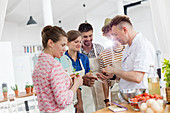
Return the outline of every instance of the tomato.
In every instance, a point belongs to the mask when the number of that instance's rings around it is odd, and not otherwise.
[[[134,102],[138,102],[138,99],[136,98],[132,98],[130,101]]]
[[[162,95],[161,97],[160,95],[159,99],[163,99]]]
[[[149,100],[150,98],[150,96],[145,96],[146,100]]]
[[[138,101],[141,101],[142,100],[142,96],[140,96],[139,98],[138,96]]]
[[[135,98],[137,98],[141,97],[141,95],[136,95]]]
[[[147,99],[144,97],[142,97],[142,101],[146,101]]]
[[[157,94],[153,94],[154,96],[154,98],[159,98],[161,96]]]
[[[150,95],[149,94],[150,98],[154,98],[154,95]]]
[[[146,96],[148,96],[148,93],[145,92],[143,95]]]

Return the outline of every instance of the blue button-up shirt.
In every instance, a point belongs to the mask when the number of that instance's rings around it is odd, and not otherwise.
[[[85,74],[89,72],[90,68],[89,64],[89,60],[87,56],[78,52],[77,53],[77,57],[76,62],[68,55],[68,51],[66,51],[65,54],[66,55],[71,59],[73,68],[77,71],[83,70],[82,69],[79,59],[80,59],[83,65],[85,70]]]

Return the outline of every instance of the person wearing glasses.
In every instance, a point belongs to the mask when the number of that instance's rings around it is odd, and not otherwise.
[[[135,31],[129,17],[125,15],[117,15],[117,16],[113,18],[110,24],[112,35],[113,39],[117,41],[124,45],[128,44],[123,52],[122,61],[122,69],[119,69],[112,66],[106,66],[108,67],[102,69],[102,72],[107,74],[108,76],[103,75],[102,73],[99,73],[96,75],[102,79],[108,79],[113,78],[114,74],[115,75],[120,78],[119,86],[120,90],[127,89],[137,89],[141,88],[144,89],[148,89],[148,84],[146,72],[148,74],[150,65],[154,65],[155,63],[155,57],[156,53],[153,46],[142,34]]]
[[[103,36],[105,37],[112,42],[112,45],[109,45],[111,46],[105,49],[104,50],[99,56],[100,71],[101,70],[103,69],[101,68],[104,68],[108,66],[111,66],[121,69],[121,63],[122,53],[125,48],[125,46],[121,45],[118,41],[114,40],[114,39],[112,35],[111,27],[110,26],[111,18],[106,18],[105,21],[104,26],[102,28]],[[116,76],[115,75],[112,81],[110,81],[104,80],[103,87],[104,95],[105,99],[104,101],[106,105],[107,108],[110,104],[109,93],[110,92],[109,90],[109,86],[110,84],[112,88],[110,89],[111,91],[111,101],[113,101],[119,103],[120,101],[118,96],[118,92],[119,88],[118,87],[118,83],[119,79],[115,80],[116,78]]]

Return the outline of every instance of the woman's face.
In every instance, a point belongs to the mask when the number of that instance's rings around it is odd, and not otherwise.
[[[59,41],[57,41],[57,42],[52,44],[52,53],[53,57],[55,57],[60,58],[62,55],[63,57],[63,55],[66,50],[67,38],[65,36],[61,36]]]
[[[80,36],[78,37],[77,38],[77,39],[73,41],[67,43],[69,50],[73,51],[77,51],[76,52],[80,50],[81,44],[81,38],[83,37]]]

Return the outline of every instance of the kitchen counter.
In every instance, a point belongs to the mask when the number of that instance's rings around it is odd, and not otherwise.
[[[126,107],[129,109],[126,111],[119,112],[122,113],[142,113],[139,111],[135,111],[132,109],[130,104],[121,104],[121,105]],[[108,108],[104,108],[95,112],[92,113],[113,113],[113,111],[110,111]],[[170,113],[170,105],[166,104],[164,107],[164,110],[160,113]],[[119,113],[118,111],[117,113]]]

